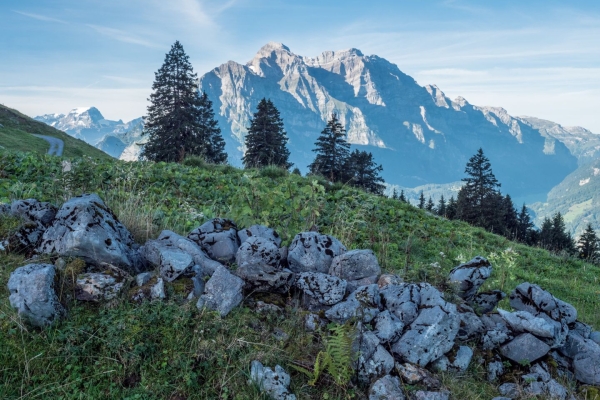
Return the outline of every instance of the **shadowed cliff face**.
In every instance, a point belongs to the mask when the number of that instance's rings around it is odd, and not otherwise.
[[[577,167],[577,160],[559,139],[545,135],[525,121],[511,117],[503,108],[473,106],[461,97],[451,101],[436,85],[419,86],[414,79],[400,71],[397,66],[377,56],[365,56],[359,50],[327,51],[315,58],[297,56],[280,43],[269,43],[259,50],[255,57],[245,65],[230,61],[214,69],[200,78],[199,86],[211,99],[225,139],[230,161],[240,166],[244,139],[252,114],[263,97],[270,98],[280,111],[290,140],[291,161],[304,171],[314,157],[313,149],[315,141],[332,112],[337,113],[348,132],[348,141],[362,149],[373,152],[377,162],[384,165],[383,176],[388,183],[410,186],[457,181],[464,177],[464,166],[480,146],[491,160],[494,173],[503,185],[502,190],[514,196],[543,195]]]

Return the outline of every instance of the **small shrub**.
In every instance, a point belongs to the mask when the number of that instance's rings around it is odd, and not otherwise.
[[[278,166],[272,165],[263,168],[259,169],[259,176],[274,179],[283,178],[289,175],[289,171],[285,169]]]
[[[207,164],[207,163],[203,157],[199,156],[189,156],[184,159],[183,164],[187,166],[201,168],[206,168]]]

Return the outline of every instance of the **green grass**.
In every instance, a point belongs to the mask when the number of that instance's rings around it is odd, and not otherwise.
[[[48,142],[40,138],[33,136],[33,134],[39,134],[58,138],[63,140],[64,144],[63,156],[68,157],[76,157],[89,156],[95,158],[108,159],[110,156],[79,139],[73,138],[65,133],[38,121],[32,119],[17,111],[4,106],[0,105],[0,145],[0,149],[33,152],[40,154],[45,154],[48,150],[49,146]]]
[[[157,236],[163,228],[185,234],[208,219],[219,216],[232,218],[242,228],[258,222],[275,228],[288,245],[295,234],[316,224],[324,232],[336,236],[349,248],[373,248],[384,271],[398,273],[409,281],[426,281],[448,290],[449,299],[454,296],[444,280],[452,267],[476,255],[493,256],[494,271],[484,288],[510,290],[523,281],[535,283],[578,308],[580,319],[600,330],[600,267],[518,244],[463,223],[445,220],[397,201],[371,195],[343,185],[330,185],[315,177],[302,177],[273,169],[265,171],[238,169],[195,162],[190,165],[141,163],[84,159],[73,160],[73,171],[63,174],[58,157],[0,151],[0,200],[34,197],[59,204],[74,195],[92,191],[98,193],[141,242]],[[290,296],[261,296],[285,308],[282,316],[255,314],[250,297],[223,320],[213,313],[198,311],[193,304],[186,304],[176,285],[167,285],[168,300],[137,306],[124,299],[105,307],[65,300],[69,308],[69,317],[43,332],[24,327],[10,308],[5,284],[11,271],[27,262],[19,255],[0,255],[0,320],[0,398],[14,399],[47,398],[67,399],[94,398],[155,399],[261,399],[257,389],[247,384],[250,363],[254,358],[271,367],[280,363],[292,376],[292,391],[301,399],[362,399],[367,388],[341,387],[325,374],[313,388],[306,375],[293,369],[292,365],[311,366],[324,344],[320,335],[302,331],[302,313]],[[497,396],[496,385],[485,381],[485,369],[474,362],[466,374],[442,374],[442,384],[458,398],[484,400]],[[290,335],[288,340],[280,342],[272,334],[277,327]],[[0,221],[0,233],[14,229],[15,220]],[[406,386],[407,393],[420,388]],[[501,307],[510,308],[506,300]]]

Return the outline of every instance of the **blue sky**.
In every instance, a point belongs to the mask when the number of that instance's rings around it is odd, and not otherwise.
[[[1,0],[0,5],[0,102],[32,116],[56,112],[64,113],[75,107],[96,105],[106,118],[129,120],[144,114],[154,75],[174,41],[179,39],[189,56],[196,72],[200,75],[229,60],[245,63],[268,41],[284,42],[296,55],[315,56],[326,50],[338,50],[353,47],[387,59],[422,84],[436,84],[450,97],[462,96],[475,105],[503,106],[513,115],[530,115],[555,121],[564,125],[580,125],[600,134],[600,1],[470,1],[464,0],[426,1],[357,1],[221,0]]]

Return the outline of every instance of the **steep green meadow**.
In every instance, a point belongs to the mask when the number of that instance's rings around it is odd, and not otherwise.
[[[383,271],[397,273],[408,281],[427,281],[446,291],[448,300],[457,300],[445,278],[452,267],[478,254],[493,258],[494,270],[484,289],[502,289],[508,293],[524,280],[537,284],[578,308],[580,319],[600,330],[600,267],[518,244],[463,223],[444,219],[391,199],[374,196],[343,185],[332,185],[313,177],[301,177],[276,168],[243,171],[232,167],[207,165],[197,160],[189,160],[187,165],[109,160],[73,159],[70,171],[64,173],[60,157],[0,151],[0,202],[31,197],[60,204],[67,198],[86,192],[97,192],[140,242],[157,237],[163,228],[185,234],[208,219],[219,216],[233,219],[242,228],[258,222],[275,228],[288,245],[295,234],[316,224],[323,233],[334,235],[350,249],[369,248],[375,251]],[[24,256],[0,254],[0,399],[55,399],[112,398],[135,399],[261,399],[258,389],[247,384],[250,362],[255,358],[272,368],[277,362],[292,374],[291,390],[301,399],[362,399],[367,388],[338,386],[325,374],[314,387],[308,385],[309,377],[293,369],[292,365],[311,366],[323,344],[320,334],[303,332],[301,311],[294,308],[294,296],[264,296],[263,300],[285,307],[284,314],[256,314],[250,297],[224,319],[184,302],[187,291],[179,284],[167,285],[168,301],[135,305],[124,298],[108,307],[68,300],[75,262],[60,276],[59,289],[69,308],[68,318],[42,332],[24,326],[9,305],[6,284],[10,272],[27,262]],[[497,396],[496,385],[485,382],[486,369],[474,361],[465,375],[444,374],[441,379],[456,399],[488,399]],[[15,220],[0,219],[0,237],[15,227]],[[272,335],[276,328],[290,336],[283,341]],[[519,365],[506,379],[519,375]],[[407,393],[419,387],[406,386]],[[505,300],[501,307],[511,308]]]

